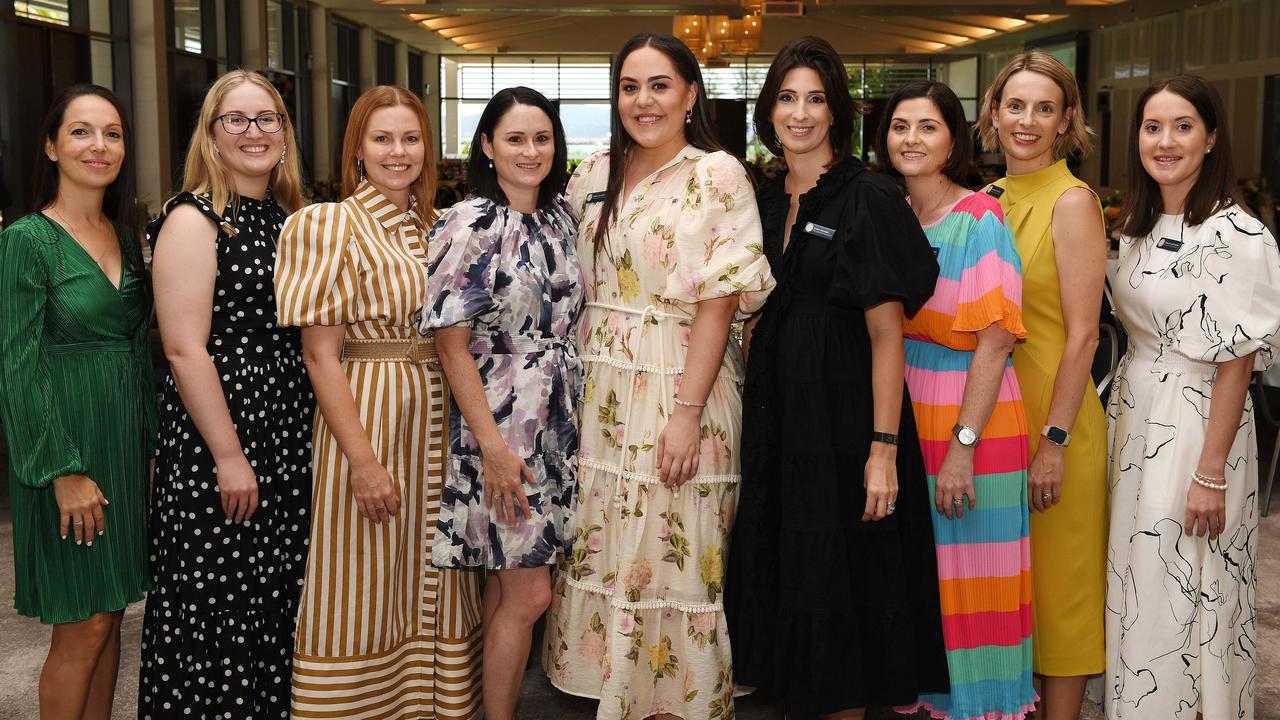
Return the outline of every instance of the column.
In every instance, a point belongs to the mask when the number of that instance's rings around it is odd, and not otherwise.
[[[169,131],[167,42],[164,0],[130,0],[130,44],[134,101],[134,140],[132,148],[137,176],[137,193],[139,201],[145,203],[152,214],[157,213],[173,187],[170,169],[170,135]]]
[[[312,130],[312,152],[314,180],[332,180],[331,165],[331,150],[332,146],[330,122],[331,80],[332,71],[329,50],[330,31],[327,10],[317,5],[312,5],[309,10],[311,46],[311,91],[313,117]]]

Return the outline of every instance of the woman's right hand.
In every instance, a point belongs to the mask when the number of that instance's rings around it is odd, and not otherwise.
[[[255,474],[247,459],[242,454],[227,463],[217,463],[217,480],[221,507],[229,520],[235,523],[241,523],[250,519],[258,506],[259,490]]]
[[[91,546],[96,535],[101,535],[105,530],[105,518],[101,508],[109,503],[94,481],[82,474],[75,474],[58,477],[53,480],[56,501],[60,511],[60,536],[66,540],[69,528],[73,528],[76,544],[86,543]]]
[[[963,446],[953,439],[943,462],[936,482],[935,505],[938,512],[950,519],[963,517],[966,502],[970,510],[976,507],[976,494],[973,482],[973,448]]]
[[[350,480],[353,496],[360,514],[376,524],[381,524],[384,520],[389,522],[391,515],[397,514],[400,507],[400,492],[398,484],[383,465],[374,459],[363,463],[352,465],[350,472]]]
[[[484,477],[484,502],[487,507],[492,507],[498,521],[514,527],[523,519],[527,519],[532,515],[523,481],[533,485],[535,481],[534,474],[523,459],[503,443],[494,447],[482,449]]]

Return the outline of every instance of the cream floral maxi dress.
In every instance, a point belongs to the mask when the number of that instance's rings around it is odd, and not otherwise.
[[[572,694],[600,699],[597,718],[638,720],[657,713],[672,713],[688,720],[727,718],[734,714],[731,655],[722,604],[723,570],[738,497],[743,361],[739,345],[731,339],[701,420],[701,454],[698,475],[676,493],[659,484],[656,443],[672,408],[683,370],[692,320],[699,301],[738,294],[740,318],[759,308],[774,285],[764,253],[753,188],[741,164],[726,152],[706,152],[690,146],[635,187],[624,202],[597,257],[592,241],[607,181],[609,156],[602,151],[582,163],[569,183],[568,202],[581,221],[577,243],[588,301],[580,326],[580,353],[587,370],[581,410],[578,505],[569,553],[557,572],[542,663],[555,686]]]

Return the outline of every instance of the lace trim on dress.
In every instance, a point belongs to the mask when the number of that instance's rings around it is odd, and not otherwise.
[[[673,600],[664,599],[658,600],[628,601],[620,598],[615,594],[613,589],[600,585],[585,582],[571,578],[566,578],[566,583],[574,588],[597,595],[608,596],[610,605],[618,609],[635,610],[674,609],[689,613],[723,612],[723,603],[689,603]]]

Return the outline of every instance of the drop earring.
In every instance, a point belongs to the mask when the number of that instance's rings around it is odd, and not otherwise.
[[[217,146],[215,144],[212,148],[213,154],[216,156],[220,156],[220,152]]]
[[[357,158],[357,165],[359,176],[359,178],[362,182],[365,178],[365,172],[363,163],[362,159]]]
[[[282,150],[281,156],[278,164],[281,165],[285,164],[286,154],[287,150]]]
[[[488,168],[491,170],[495,169],[494,168],[494,163],[491,157],[488,161]]]
[[[686,111],[685,120],[685,125],[691,125],[692,117],[691,109]]]

